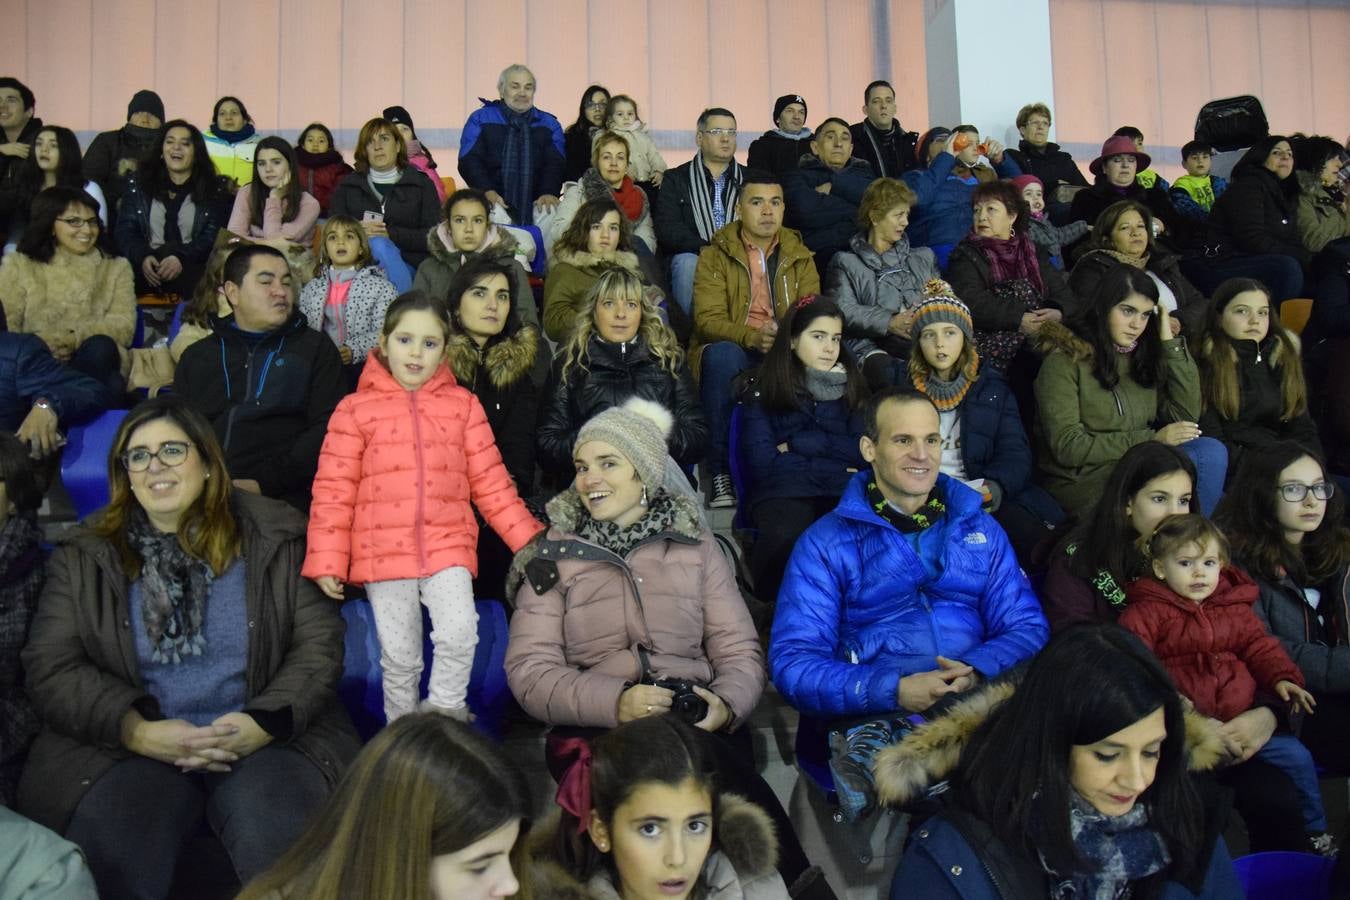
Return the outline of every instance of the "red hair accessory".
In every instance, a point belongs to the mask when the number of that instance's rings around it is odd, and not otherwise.
[[[799,299],[794,306],[794,310],[801,310],[815,301],[818,295],[814,294],[808,294]]]
[[[587,831],[591,810],[591,775],[593,755],[589,741],[581,737],[571,737],[557,741],[551,750],[557,759],[564,760],[571,759],[559,783],[555,798],[559,807],[578,819],[577,834],[583,834]]]

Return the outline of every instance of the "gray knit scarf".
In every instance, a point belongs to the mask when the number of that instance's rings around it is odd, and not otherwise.
[[[157,663],[181,663],[184,656],[201,656],[205,649],[204,623],[205,609],[213,574],[208,563],[190,556],[180,544],[177,534],[161,532],[151,525],[143,512],[138,510],[129,518],[128,538],[132,548],[141,558],[142,621],[152,646],[151,659]]]
[[[841,365],[836,365],[833,369],[826,371],[808,368],[804,370],[805,377],[804,386],[811,398],[819,402],[827,402],[837,400],[844,396],[847,388],[847,373]]]

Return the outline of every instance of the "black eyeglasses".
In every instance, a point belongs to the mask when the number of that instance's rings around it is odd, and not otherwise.
[[[166,441],[154,452],[144,448],[134,448],[123,453],[120,458],[127,472],[144,472],[149,466],[152,458],[157,458],[165,467],[178,467],[187,459],[192,444],[180,441]]]
[[[1293,503],[1302,502],[1310,491],[1317,500],[1325,501],[1330,499],[1335,491],[1335,484],[1323,481],[1309,485],[1302,483],[1287,483],[1279,486],[1280,494],[1285,501]]]

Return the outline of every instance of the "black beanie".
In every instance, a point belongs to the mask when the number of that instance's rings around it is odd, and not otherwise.
[[[163,123],[165,116],[163,101],[155,91],[144,89],[135,93],[128,106],[127,115],[128,121],[135,113],[144,112],[154,115]]]
[[[405,125],[416,134],[416,130],[412,118],[404,107],[400,106],[392,106],[383,110],[382,117],[386,120],[395,125],[401,124]]]
[[[779,117],[786,106],[795,103],[802,105],[805,113],[807,106],[806,102],[802,96],[794,94],[781,96],[775,101],[772,119],[776,127]]]

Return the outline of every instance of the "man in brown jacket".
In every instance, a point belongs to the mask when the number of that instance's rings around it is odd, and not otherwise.
[[[796,230],[782,227],[785,207],[781,182],[773,175],[753,170],[746,172],[737,202],[738,219],[720,229],[700,254],[694,282],[694,331],[690,345],[690,368],[699,378],[710,437],[708,465],[711,482],[710,507],[731,507],[737,504],[729,473],[729,428],[734,399],[731,385],[737,374],[759,363],[774,341],[779,321],[799,298],[820,293],[820,279],[811,253]]]

